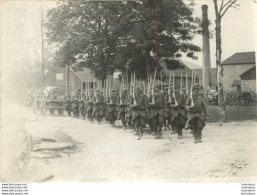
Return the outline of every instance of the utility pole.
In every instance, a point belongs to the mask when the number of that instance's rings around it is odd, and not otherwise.
[[[67,90],[69,91],[70,78],[69,77],[70,70],[69,69],[69,65],[68,63],[68,67],[67,70],[68,68],[67,77]]]
[[[211,71],[210,54],[210,46],[209,37],[209,33],[208,22],[209,24],[208,17],[208,6],[206,5],[202,5],[202,23],[203,29],[202,29],[203,47],[203,88],[205,92],[211,85]]]
[[[45,77],[44,68],[45,70],[44,63],[44,38],[43,23],[43,11],[42,0],[41,2],[41,28],[42,44],[42,83],[44,88],[45,86]]]

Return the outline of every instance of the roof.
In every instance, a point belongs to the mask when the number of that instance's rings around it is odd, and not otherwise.
[[[192,78],[192,70],[193,69],[189,68],[188,62],[180,61],[180,65],[185,68],[183,69],[179,69],[171,70],[172,76],[174,72],[174,77],[181,77],[181,73],[182,75],[182,77],[186,77],[186,72],[188,77],[188,78]],[[163,77],[169,77],[170,71],[167,67],[163,61],[159,61],[161,62],[159,63],[162,68],[161,73],[162,71]],[[196,73],[196,78],[201,78],[197,72]],[[190,64],[192,64],[191,62]]]
[[[234,80],[232,84],[232,86],[240,86],[241,84],[241,80]]]
[[[243,76],[252,70],[257,68],[255,67],[257,66],[254,66],[250,68],[238,76],[241,77]]]
[[[199,69],[204,68],[202,66],[189,62],[185,61],[182,62],[190,69]]]
[[[256,62],[255,56],[255,52],[243,52],[239,53],[236,53],[222,62],[222,65],[228,65],[245,64],[255,64]]]
[[[93,81],[94,79],[94,77],[90,70],[87,68],[86,68],[82,71],[76,71],[78,72],[73,71],[70,67],[70,71],[75,75],[82,81],[86,81],[88,80]]]

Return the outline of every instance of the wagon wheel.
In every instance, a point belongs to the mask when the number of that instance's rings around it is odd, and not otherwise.
[[[22,129],[20,132],[20,143],[19,143],[21,151],[20,152],[18,157],[15,162],[14,166],[16,171],[17,171],[18,175],[21,175],[26,169],[29,162],[31,156],[32,144],[32,139],[31,137],[25,129]]]

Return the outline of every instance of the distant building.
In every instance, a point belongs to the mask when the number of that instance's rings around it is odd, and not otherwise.
[[[224,61],[222,63],[224,69],[223,74],[224,72],[223,81],[224,89],[227,91],[252,91],[256,93],[256,65],[255,52],[242,52],[240,53],[236,53]]]
[[[240,75],[241,81],[241,91],[246,91],[256,94],[256,66],[255,66],[251,68],[246,71]]]
[[[197,65],[188,62],[180,61],[180,62],[181,69],[179,69],[171,70],[172,74],[172,76],[174,72],[175,84],[175,88],[179,89],[181,84],[181,75],[182,77],[182,87],[185,88],[186,86],[186,73],[188,78],[188,83],[189,87],[191,86],[192,74],[192,69],[189,67],[197,67]],[[170,70],[168,70],[165,64],[161,61],[160,60],[160,64],[162,68],[163,82],[167,83],[169,82],[169,78]],[[195,78],[195,82],[201,86],[202,86],[201,81],[201,77],[197,72],[193,72]]]
[[[51,86],[64,87],[68,89],[68,85],[69,87],[69,89],[75,92],[82,87],[84,90],[87,82],[88,84],[88,81],[91,88],[93,87],[94,77],[90,70],[85,68],[84,70],[79,72],[74,72],[70,67],[69,74],[69,86],[68,83],[68,69],[66,66],[65,68],[53,66],[52,68],[51,66],[45,75],[45,86]]]

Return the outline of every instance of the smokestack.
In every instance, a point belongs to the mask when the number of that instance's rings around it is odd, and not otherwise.
[[[209,39],[208,16],[208,6],[206,5],[202,5],[202,24],[203,30],[202,28],[203,46],[203,86],[204,92],[210,85],[211,87],[211,71],[210,54],[210,46]]]

